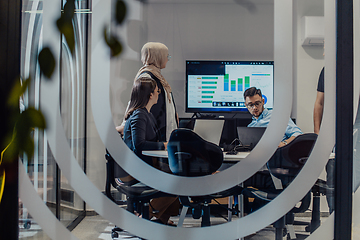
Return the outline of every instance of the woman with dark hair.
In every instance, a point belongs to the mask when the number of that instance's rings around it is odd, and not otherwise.
[[[131,94],[131,99],[125,116],[126,122],[124,130],[124,140],[126,144],[137,156],[150,165],[156,167],[157,165],[156,158],[154,158],[142,155],[142,150],[161,150],[166,149],[167,142],[161,142],[159,131],[157,127],[155,118],[150,111],[153,106],[157,103],[159,95],[161,92],[156,83],[153,79],[146,77],[141,77],[136,79],[133,86]],[[154,199],[150,203],[150,216],[154,218],[153,220],[159,223],[173,225],[173,221],[169,221],[170,216],[177,216],[179,212],[180,203],[177,197],[163,197]]]
[[[155,118],[158,129],[159,127],[160,140],[166,142],[169,138],[172,131],[178,127],[178,115],[177,115],[173,96],[171,87],[161,73],[161,69],[165,68],[171,56],[169,54],[168,49],[164,44],[157,42],[148,42],[142,47],[141,52],[141,60],[143,64],[143,67],[141,67],[135,77],[135,81],[141,77],[147,77],[152,79],[156,81],[158,87],[161,91],[158,98],[158,102],[151,110]],[[119,133],[123,134],[124,124],[125,126],[125,120],[121,125],[116,128]]]
[[[156,82],[150,78],[142,77],[134,81],[134,83],[131,94],[131,98],[128,109],[125,115],[126,124],[124,130],[124,140],[126,144],[136,155],[149,164],[153,166],[152,158],[142,155],[142,150],[162,150],[166,148],[166,142],[159,142],[160,138],[159,132],[156,123],[156,121],[153,115],[150,111],[153,105],[157,103],[159,95],[161,91],[157,86]]]

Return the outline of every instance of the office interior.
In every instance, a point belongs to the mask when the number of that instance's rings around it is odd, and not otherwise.
[[[311,160],[318,156],[329,156],[335,143],[335,121],[336,41],[335,20],[336,8],[335,1],[313,0],[184,0],[126,0],[127,14],[124,24],[117,26],[111,18],[115,2],[102,0],[75,1],[76,9],[73,22],[75,33],[75,49],[72,56],[64,38],[60,38],[53,23],[60,12],[60,1],[36,1],[22,0],[21,56],[21,76],[32,76],[33,84],[23,98],[25,107],[34,106],[41,109],[45,105],[44,98],[54,102],[55,108],[59,106],[60,116],[55,123],[49,122],[49,128],[61,125],[71,154],[68,158],[75,159],[82,170],[86,173],[87,181],[83,186],[105,191],[106,172],[105,149],[109,147],[107,135],[102,130],[110,132],[122,123],[135,75],[142,64],[140,60],[140,49],[147,42],[162,42],[168,47],[171,58],[162,74],[171,86],[181,123],[186,123],[195,113],[186,112],[185,74],[186,60],[252,61],[274,61],[274,120],[262,146],[274,144],[271,138],[271,132],[280,136],[282,119],[292,118],[304,133],[313,133],[313,111],[319,74],[324,66],[328,66],[325,89],[329,89],[325,96],[330,96],[325,100],[324,125],[318,137],[324,144],[316,143]],[[78,185],[74,186],[74,179],[68,179],[64,171],[75,169],[62,169],[63,156],[58,153],[62,146],[51,144],[46,131],[34,129],[35,155],[29,160],[26,155],[21,156],[22,165],[43,203],[60,221],[61,225],[49,223],[44,225],[36,217],[41,208],[30,209],[20,197],[19,206],[19,238],[37,239],[89,239],[85,234],[77,232],[75,228],[100,213],[100,221],[107,221],[113,226],[113,214],[103,214],[102,210],[108,202],[104,201],[97,194],[78,192]],[[287,188],[286,195],[272,201],[273,209],[263,208],[248,216],[246,221],[234,215],[231,222],[213,219],[217,224],[206,229],[199,227],[198,222],[185,228],[170,229],[165,226],[151,225],[143,220],[133,218],[125,219],[126,214],[121,215],[121,221],[127,226],[133,223],[140,225],[130,234],[146,239],[193,239],[217,239],[220,231],[223,239],[275,239],[274,230],[271,226],[277,216],[269,216],[275,209],[293,199],[296,192],[307,192],[308,188],[303,190]],[[360,173],[358,167],[359,156],[356,150],[359,144],[356,132],[359,127],[358,108],[359,85],[358,72],[359,47],[355,44],[358,37],[360,6],[359,1],[353,1],[354,15],[354,32],[353,125],[353,171],[353,201],[352,240],[360,237],[357,190]],[[43,46],[51,46],[56,58],[62,63],[56,66],[54,78],[59,87],[53,89],[60,92],[59,101],[41,93],[45,78],[40,75],[35,56]],[[246,112],[203,113],[205,118],[226,120],[221,143],[230,144],[235,136],[236,126],[246,126],[251,120],[251,116]],[[329,214],[326,196],[322,194],[320,199],[321,226],[311,234],[302,229],[297,239],[334,239],[334,213]],[[111,58],[102,37],[105,23],[111,23],[111,30],[118,35],[123,47],[120,57]],[[326,178],[325,164],[327,159],[313,160],[314,169],[322,169],[316,177],[314,172],[308,173],[308,179]],[[96,239],[111,239],[110,230],[100,229]],[[309,209],[298,216],[311,220],[311,203]],[[307,177],[307,172],[302,172],[296,184]],[[93,205],[89,204],[91,198],[100,199]],[[23,191],[20,196],[30,196],[30,191]],[[189,213],[184,220],[193,223]],[[268,231],[272,232],[268,238],[261,235]],[[314,28],[320,35],[310,35]],[[321,23],[312,21],[318,17],[322,19]],[[101,86],[106,86],[109,91],[104,93]],[[251,228],[251,233],[242,230],[247,227]],[[58,234],[48,229],[59,229]],[[134,159],[128,152],[124,156]],[[126,199],[125,195],[117,195],[121,199]],[[218,185],[229,186],[225,182]],[[146,231],[153,228],[157,232]],[[168,178],[175,182],[181,180]]]

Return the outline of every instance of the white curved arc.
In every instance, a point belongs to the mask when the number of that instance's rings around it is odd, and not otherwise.
[[[78,238],[71,233],[54,215],[45,204],[39,196],[35,190],[29,178],[21,161],[19,159],[19,196],[26,207],[32,216],[36,221],[42,228],[51,239],[77,240]]]
[[[172,228],[166,227],[142,220],[127,212],[119,208],[102,194],[88,179],[82,171],[70,150],[65,137],[63,127],[60,121],[60,115],[58,105],[58,97],[53,97],[58,95],[58,78],[53,83],[47,82],[42,85],[42,91],[43,106],[49,115],[49,122],[53,124],[47,131],[50,146],[59,165],[70,184],[82,198],[96,210],[100,214],[118,225],[123,227],[131,232],[135,232],[141,236],[152,239],[168,239],[169,233],[175,240],[174,236],[179,236],[179,240],[185,237],[203,239],[220,239],[223,231],[219,231],[219,225],[211,228],[189,229]],[[222,225],[220,229],[229,232],[229,238],[233,239],[239,236],[239,231],[245,235],[257,230],[258,225],[251,228],[245,225],[246,218],[227,224]],[[140,220],[143,228],[137,229]],[[154,228],[162,231],[149,231],[150,229],[154,230]],[[265,220],[264,227],[269,223]],[[127,219],[123,223],[121,219]],[[158,232],[154,236],[152,232]]]
[[[109,92],[110,76],[109,72],[110,61],[107,47],[101,42],[92,42],[91,91],[91,104],[93,111],[94,121],[101,139],[108,150],[114,158],[117,163],[126,171],[135,178],[154,188],[160,189],[164,192],[181,195],[205,195],[221,191],[232,187],[242,182],[250,177],[264,165],[274,152],[283,136],[287,125],[291,110],[291,105],[292,101],[284,101],[284,99],[292,99],[292,71],[282,71],[281,66],[286,66],[286,69],[292,69],[292,54],[289,61],[289,52],[292,52],[291,46],[288,48],[282,46],[287,45],[281,41],[286,41],[290,37],[290,42],[292,42],[292,35],[287,32],[280,27],[276,29],[281,35],[286,34],[286,38],[279,37],[278,42],[280,55],[275,55],[275,59],[278,65],[275,65],[276,85],[276,92],[282,92],[276,96],[275,106],[270,124],[263,137],[256,147],[247,158],[243,160],[234,166],[214,175],[193,178],[189,178],[171,175],[153,168],[141,160],[126,146],[117,133],[113,122],[108,98],[100,98],[97,96],[108,96]],[[284,29],[291,29],[291,21],[287,22],[279,18],[278,24],[288,24]],[[284,1],[278,0],[279,5],[289,6],[288,1]],[[92,29],[95,35],[100,33],[103,29]],[[97,9],[93,7],[93,16],[97,13]],[[293,19],[290,12],[288,18]]]
[[[25,52],[24,57],[25,59],[23,67],[23,73],[24,75],[20,77],[26,78],[24,80],[30,76],[30,63],[31,53],[32,47],[31,47],[34,37],[33,39],[33,34],[35,27],[35,21],[37,14],[37,9],[39,5],[39,0],[34,0],[31,5],[31,9],[28,13],[30,14],[28,25],[28,30],[26,36],[26,45],[24,50],[23,51]],[[34,133],[35,140],[34,157],[34,161],[38,160],[36,143],[37,144],[36,138],[38,137],[38,130],[35,130],[35,135]],[[34,175],[34,185],[37,189],[38,185],[38,177],[37,175],[38,173],[35,168]],[[27,89],[24,95],[24,99],[28,100],[28,90]],[[37,79],[35,77],[35,91],[36,93],[37,88],[36,84],[38,83]],[[38,165],[38,164],[35,163],[34,165],[36,169]],[[24,103],[28,105],[29,100]],[[35,92],[35,98],[38,96]],[[35,103],[37,103],[37,100],[35,99]]]
[[[322,126],[321,126],[317,143],[319,142],[328,141],[328,143],[323,147],[330,146],[334,146],[335,142],[335,103],[336,89],[335,85],[336,79],[336,13],[336,1],[324,1],[325,33],[326,44],[325,51],[325,73],[326,79],[324,83],[325,88],[324,109]],[[334,237],[334,216],[335,212],[333,212],[327,220],[311,235],[306,239],[320,239],[318,236],[321,236],[321,239],[324,239],[332,240]],[[318,150],[317,145],[313,149]],[[319,151],[323,148],[319,147]]]
[[[77,108],[80,108],[82,101],[81,96],[83,96],[83,77],[84,70],[83,65],[82,63],[86,62],[86,60],[82,58],[83,54],[84,45],[82,41],[83,41],[80,23],[83,14],[75,14],[74,17],[73,23],[75,42],[74,56],[75,62],[76,68],[75,66],[76,72],[77,85],[76,100]],[[80,149],[78,145],[79,145],[80,132],[80,110],[76,110],[76,115],[76,156],[79,156],[79,153]],[[75,2],[75,9],[80,9],[81,5],[79,2]]]
[[[145,182],[151,186],[165,191],[172,192],[174,188],[179,193],[181,187],[184,187],[184,194],[188,193],[189,195],[189,188],[194,187],[190,191],[195,191],[191,194],[205,194],[209,193],[203,188],[207,187],[212,188],[208,191],[211,191],[221,190],[225,188],[224,185],[220,186],[217,184],[212,184],[210,180],[217,179],[213,182],[219,183],[229,179],[221,178],[225,175],[230,173],[228,172],[234,171],[232,176],[240,176],[241,169],[239,170],[235,169],[236,166],[228,170],[218,174],[212,176],[202,177],[201,185],[202,189],[198,189],[199,184],[196,184],[198,179],[191,181],[188,179],[182,178],[183,185],[176,182],[177,181],[169,178],[165,181],[160,179],[167,177],[165,173],[158,172],[154,170],[149,167],[146,169],[147,165],[141,163],[132,153],[122,142],[114,130],[114,126],[112,122],[105,120],[105,125],[103,120],[105,116],[111,116],[108,109],[104,109],[105,105],[98,102],[99,99],[94,99],[93,97],[92,102],[93,109],[94,107],[94,100],[97,100],[99,107],[92,112],[96,113],[94,117],[103,118],[101,119],[95,119],[95,122],[100,133],[100,136],[102,133],[102,139],[110,152],[115,157],[119,164],[132,174],[134,173],[135,177]],[[332,147],[328,147],[329,151],[322,154],[317,154],[321,156],[310,157],[306,167],[304,167],[304,171],[300,173],[298,178],[294,181],[292,186],[296,186],[306,190],[296,191],[296,198],[292,199],[293,200],[286,199],[286,194],[289,190],[286,191],[270,204],[262,209],[261,212],[271,211],[271,206],[281,204],[285,208],[280,212],[286,213],[287,209],[291,208],[297,200],[295,199],[300,199],[312,185],[321,171],[326,162]],[[289,94],[293,91],[287,91],[286,87],[288,86],[289,82],[285,82],[284,86],[283,84],[278,84],[280,92],[285,93],[282,95],[283,99],[290,99]],[[272,124],[275,125],[277,121],[273,120],[269,126],[269,131],[268,135],[275,136],[279,135],[280,140],[281,134],[276,129],[272,128]],[[143,170],[142,173],[146,172],[149,175],[154,179],[154,185],[151,184],[151,179],[147,179],[142,176],[136,174],[136,170],[140,168]],[[93,81],[92,90],[92,94],[94,97],[96,92],[94,89],[98,90],[105,86],[103,81],[99,86]],[[247,220],[252,219],[258,222],[261,217],[258,213],[255,213],[243,218]],[[280,118],[282,113],[276,114],[277,109],[274,109],[274,113],[275,118],[278,117],[279,121],[283,120],[286,125],[288,117],[284,118]],[[133,162],[136,162],[136,166],[131,171],[131,163],[121,160],[128,159]],[[247,159],[237,164],[237,168],[238,167],[255,155],[254,151]],[[312,178],[309,178],[305,172],[308,168],[310,170],[314,173]],[[315,169],[310,165],[315,163],[320,158],[324,159],[318,162],[317,167]],[[278,106],[282,104],[286,106],[290,105],[290,103],[285,101],[281,101]],[[237,180],[234,182],[241,182],[241,177],[237,177]],[[103,125],[99,126],[96,122],[102,121]],[[156,185],[158,181],[164,183],[163,185]],[[306,187],[304,187],[304,184],[300,184],[300,182],[307,182]],[[258,166],[252,168],[257,169],[262,166],[262,164]],[[106,89],[104,88],[105,91],[100,94],[106,94]],[[276,146],[277,144],[275,140],[273,144]],[[230,223],[226,225],[233,225],[235,223]],[[243,219],[238,220],[238,222],[242,222]],[[231,183],[226,186],[232,186],[232,183]],[[250,160],[256,161],[256,158]],[[226,182],[232,182],[231,179]],[[280,214],[278,211],[275,215]],[[273,133],[269,133],[272,129]],[[333,145],[332,141],[329,145]],[[262,149],[266,149],[265,145]],[[218,186],[220,188],[214,190]],[[100,104],[102,108],[100,111]],[[264,139],[267,138],[265,134]],[[259,146],[262,145],[260,141]],[[248,167],[246,170],[250,171]],[[287,4],[284,1],[283,4]],[[281,1],[277,1],[280,3],[281,4]],[[272,143],[270,141],[270,146]],[[280,89],[283,87],[284,89]],[[325,143],[329,141],[325,141]]]
[[[313,232],[310,236],[305,239],[308,240],[315,240],[322,239],[326,240],[326,239],[330,240],[334,239],[334,211],[323,224]]]
[[[47,112],[51,124],[48,131],[49,144],[58,163],[68,181],[78,194],[100,214],[117,225],[148,239],[209,239],[223,239],[225,231],[227,239],[233,239],[250,234],[266,226],[270,223],[286,213],[289,209],[288,207],[295,204],[298,200],[300,195],[307,191],[304,187],[310,186],[313,179],[309,177],[305,171],[301,171],[299,175],[294,181],[280,196],[260,210],[236,221],[207,228],[173,228],[155,224],[137,217],[118,207],[103,195],[91,182],[83,172],[72,154],[66,140],[63,127],[60,121],[60,115],[58,105],[58,78],[53,83],[43,83],[42,96],[43,104],[44,108]],[[320,151],[315,149],[304,169],[309,169],[316,173],[321,171],[324,165],[315,162],[323,157],[325,162],[327,157],[323,153],[313,154]],[[105,129],[107,134],[115,133],[113,122],[111,125],[108,120]],[[275,0],[275,6],[293,4],[285,0]],[[295,194],[290,191],[290,186],[301,186]],[[126,153],[121,157],[129,157],[132,161],[135,155],[129,151],[131,155]],[[127,147],[123,144],[117,145],[115,141],[115,147]],[[113,143],[105,141],[106,146]],[[276,147],[277,143],[269,143]],[[205,185],[200,185],[208,188],[205,181]],[[280,140],[281,134],[277,133]],[[315,148],[319,145],[317,141]],[[143,227],[138,228],[139,224]],[[253,224],[255,221],[257,225]]]
[[[228,232],[227,239],[233,239],[239,236],[239,232],[243,237],[268,225],[270,221],[274,221],[280,216],[287,212],[286,206],[294,206],[288,200],[288,196],[282,196],[282,199],[274,201],[265,206],[263,209],[236,221],[208,228],[195,228],[191,229],[185,228],[173,228],[153,223],[139,218],[123,209],[119,208],[97,189],[91,182],[83,172],[71,152],[66,139],[61,122],[55,119],[59,119],[60,114],[54,114],[54,110],[58,112],[58,108],[54,107],[52,102],[43,107],[49,111],[53,110],[49,119],[55,124],[52,129],[47,130],[50,146],[57,161],[64,175],[80,197],[86,201],[91,206],[101,215],[105,218],[127,230],[140,236],[149,239],[167,239],[171,235],[173,239],[219,239],[224,237],[222,232]],[[53,96],[52,92],[48,88],[41,91]],[[283,208],[281,210],[273,206],[280,202]],[[257,222],[257,226],[249,226],[250,222]],[[270,217],[264,219],[263,214]],[[138,228],[139,224],[143,227]]]
[[[237,221],[205,229],[185,229],[181,230],[181,239],[187,236],[192,237],[196,237],[200,239],[216,239],[220,237],[219,232],[224,232],[224,230],[229,233],[228,237],[231,239],[238,237],[240,231],[242,235],[246,235],[258,230],[259,227],[263,227],[267,225],[271,220],[276,220],[279,216],[279,214],[284,214],[289,210],[285,207],[279,211],[275,210],[273,207],[278,201],[281,205],[284,201],[286,206],[294,205],[298,198],[298,196],[293,199],[288,199],[286,194],[281,194],[278,198],[268,205],[263,208],[262,210],[248,216]],[[107,125],[106,132],[110,133],[114,133],[114,129],[113,124],[109,121]],[[250,226],[246,223],[251,219],[257,222],[261,223],[257,226]],[[260,216],[263,212],[272,213],[270,218],[265,219]],[[151,237],[147,228],[148,221],[147,223],[146,220],[143,224],[147,237]],[[303,172],[298,175],[302,177],[296,182],[300,182],[306,178],[307,178],[306,173]],[[174,232],[180,231],[179,229],[169,229],[165,232]],[[135,217],[128,217],[128,223],[134,219],[138,219]],[[134,154],[129,151],[131,154],[129,157],[133,158]],[[105,142],[107,146],[112,143]],[[75,170],[74,166],[71,167],[72,171]],[[136,232],[142,232],[138,228]],[[55,157],[60,161],[62,158]],[[73,186],[72,187],[77,190],[77,187]],[[162,239],[162,238],[158,236],[153,236],[156,237]],[[155,226],[157,227],[164,228],[161,226]],[[101,115],[103,119],[105,115]],[[121,145],[117,145],[117,147],[121,147]],[[309,163],[314,161],[309,160]],[[127,157],[126,152],[125,153],[125,157]],[[83,197],[84,200],[88,198]],[[326,159],[326,155],[323,159]],[[93,195],[95,193],[92,191]],[[90,205],[92,205],[89,201]],[[95,208],[97,211],[99,210]],[[59,135],[58,138],[59,141]],[[116,148],[116,142],[115,145]]]
[[[48,100],[51,99],[59,99],[53,96],[57,93],[58,84],[54,81],[53,89],[49,88],[48,83],[43,83],[42,96],[44,100],[43,107],[48,111],[49,121],[54,124],[47,132],[50,146],[57,161],[63,173],[77,193],[102,216],[127,230],[147,239],[167,239],[171,235],[173,239],[195,238],[198,239],[218,239],[223,238],[223,231],[228,232],[229,240],[238,237],[240,232],[243,237],[268,225],[271,220],[275,220],[280,216],[287,212],[286,206],[292,205],[288,198],[283,194],[279,196],[280,205],[283,205],[283,209],[278,209],[273,207],[278,200],[276,199],[259,211],[233,222],[208,228],[197,228],[193,229],[181,228],[172,228],[152,223],[149,221],[143,220],[118,207],[100,192],[91,182],[83,172],[72,154],[68,145],[60,119],[58,104]],[[303,176],[307,177],[305,172],[299,174],[300,181]],[[249,226],[249,222],[257,222],[257,226],[253,225]],[[265,219],[263,213],[270,218]],[[142,229],[138,227],[141,223]],[[158,231],[149,231],[151,229]]]
[[[37,13],[37,9],[39,5],[39,0],[36,0],[32,2],[32,7],[30,12],[30,17],[29,21],[28,28],[26,43],[25,52],[24,71],[24,75],[23,77],[27,78],[29,75],[30,64],[31,50],[31,45],[33,37],[33,32],[35,28],[35,21]]]

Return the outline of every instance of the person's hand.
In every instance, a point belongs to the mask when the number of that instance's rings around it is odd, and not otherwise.
[[[116,129],[122,136],[124,133],[124,125],[119,125],[121,126],[117,126]]]
[[[168,142],[163,142],[164,144],[165,150],[167,150],[167,146]]]
[[[278,147],[280,148],[281,147],[285,147],[283,146],[287,145],[287,143],[283,141],[279,143]]]

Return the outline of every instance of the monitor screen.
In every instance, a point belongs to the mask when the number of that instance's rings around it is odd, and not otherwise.
[[[254,87],[261,89],[265,102],[265,106],[271,110],[273,107],[273,100],[274,90],[273,86],[274,80],[274,61],[206,61],[186,60],[186,112],[198,113],[205,112],[222,112],[247,111],[244,101],[243,94],[247,88]]]

